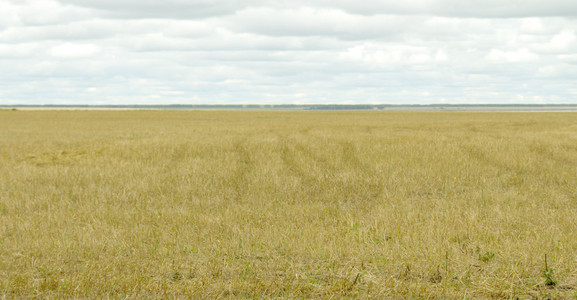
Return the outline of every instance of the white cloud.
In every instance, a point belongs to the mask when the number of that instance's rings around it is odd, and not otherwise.
[[[15,11],[16,9],[15,5],[12,4],[8,2],[0,2],[0,30],[1,30],[9,26],[16,25],[20,23],[20,19]]]
[[[424,14],[454,17],[508,18],[515,17],[560,16],[577,16],[577,7],[572,0],[553,0],[549,1],[535,0],[471,0],[467,1],[457,0],[409,0],[403,1],[381,0],[368,0],[355,2],[346,0],[325,0],[321,1],[312,1],[321,5],[330,5],[339,7],[351,12],[368,15],[379,14]]]
[[[24,25],[31,26],[40,26],[57,24],[90,18],[91,14],[90,9],[63,4],[58,1],[52,0],[22,0],[16,1],[12,0],[8,1],[5,0],[0,3],[0,29],[4,26]]]
[[[572,1],[502,1],[412,0],[408,1],[370,0],[359,2],[340,0],[275,1],[263,0],[140,1],[84,0],[0,0],[0,81],[2,85],[1,103],[153,103],[340,103],[529,102],[533,101],[575,103],[577,39],[574,32],[577,27],[576,8]]]
[[[576,37],[574,31],[565,30],[557,34],[551,38],[550,46],[554,48],[554,49],[565,50],[569,49],[571,47],[570,46],[574,45],[576,41]]]
[[[0,59],[28,58],[35,55],[39,51],[41,50],[39,46],[35,43],[20,43],[18,44],[0,44]]]
[[[448,58],[444,51],[439,49],[423,47],[405,46],[396,44],[391,46],[381,44],[369,43],[353,46],[341,52],[338,56],[343,60],[348,61],[365,63],[369,66],[381,65],[402,65],[406,66],[446,62]]]
[[[529,62],[537,59],[538,57],[537,55],[531,52],[528,49],[524,48],[513,51],[506,51],[498,49],[492,49],[486,57],[489,61],[498,62],[510,63],[525,62]]]
[[[520,28],[521,32],[531,34],[541,34],[545,32],[545,26],[543,25],[543,21],[539,18],[533,17],[531,18],[527,18],[521,19],[521,24]]]
[[[89,57],[94,55],[100,52],[100,47],[92,44],[81,44],[65,43],[50,48],[48,51],[49,54],[55,57],[62,58],[80,58]]]
[[[238,12],[233,16],[225,18],[222,25],[234,31],[248,32],[271,36],[333,36],[345,40],[380,39],[392,37],[420,22],[421,17],[399,16],[390,15],[368,16],[353,15],[336,9],[303,7],[294,9],[284,9],[260,7],[246,9]]]
[[[193,1],[179,0],[150,0],[146,1],[130,0],[117,1],[113,0],[61,0],[60,2],[88,8],[94,8],[108,13],[112,16],[128,18],[204,18],[231,14],[250,7],[290,8],[308,7],[315,8],[333,8],[356,14],[368,15],[385,14],[421,14],[454,17],[509,18],[552,16],[577,16],[577,8],[572,0],[552,0],[548,1],[536,0],[471,0],[467,1],[457,0],[407,0],[403,1],[387,0],[367,0],[363,1],[337,0],[303,0],[283,1],[261,0],[197,0]]]
[[[558,58],[563,61],[572,64],[577,64],[577,54],[566,54],[564,55],[558,55]]]
[[[112,17],[121,18],[156,18],[179,19],[201,19],[209,17],[225,15],[233,13],[238,10],[256,4],[263,3],[267,1],[235,0],[196,0],[192,1],[184,0],[149,0],[145,1],[135,0],[124,0],[120,1],[114,0],[61,0],[60,2],[81,7],[96,9],[102,14]]]
[[[446,54],[443,50],[437,50],[436,54],[435,55],[435,60],[438,62],[446,62],[448,60],[448,56]]]

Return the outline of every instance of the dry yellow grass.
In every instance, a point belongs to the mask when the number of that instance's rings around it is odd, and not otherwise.
[[[370,112],[230,112],[123,111],[0,111],[0,297],[157,298],[190,297],[213,298],[301,298],[382,297],[447,298],[576,297],[577,289],[577,113],[394,113]],[[545,254],[557,285],[546,287],[543,275]]]

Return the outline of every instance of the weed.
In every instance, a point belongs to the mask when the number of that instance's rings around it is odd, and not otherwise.
[[[548,265],[547,258],[547,254],[545,254],[544,259],[545,263],[545,267],[542,271],[542,276],[545,280],[545,285],[549,287],[556,286],[557,284],[557,279],[556,281],[553,277],[555,273],[555,269],[549,267]]]
[[[179,280],[183,279],[183,275],[177,271],[176,271],[172,274],[171,279],[173,281],[181,281]]]
[[[483,262],[488,262],[494,259],[495,255],[493,252],[489,251],[488,251],[481,255],[479,255],[479,260],[481,260]]]

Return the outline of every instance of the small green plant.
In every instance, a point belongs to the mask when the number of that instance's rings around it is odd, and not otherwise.
[[[555,272],[555,269],[551,268],[549,268],[547,261],[547,256],[545,253],[545,267],[542,271],[542,275],[545,279],[545,285],[551,287],[556,285],[557,284],[557,280],[554,279],[553,276]]]
[[[478,246],[477,245],[475,252],[478,255],[478,259],[483,262],[488,262],[494,259],[495,255],[492,251],[487,251],[483,254],[481,254],[481,248]]]
[[[481,255],[480,253],[479,257],[479,261],[480,260],[483,262],[488,262],[494,259],[495,254],[493,253],[494,252],[488,251]]]
[[[183,279],[183,275],[177,271],[176,271],[172,274],[171,279],[173,281],[178,281],[182,279]]]

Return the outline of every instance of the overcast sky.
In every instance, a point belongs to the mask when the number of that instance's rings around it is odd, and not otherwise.
[[[567,0],[299,0],[0,0],[0,104],[279,104],[354,103],[365,104],[494,103],[577,104],[577,0]]]

